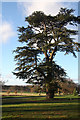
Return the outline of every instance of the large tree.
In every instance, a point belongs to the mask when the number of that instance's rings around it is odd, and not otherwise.
[[[68,26],[69,25],[73,26],[78,24],[79,20],[79,18],[73,15],[74,10],[65,8],[61,8],[59,13],[56,16],[46,15],[42,12],[41,11],[37,11],[33,13],[29,16],[25,18],[25,20],[27,23],[27,27],[25,27],[23,26],[18,28],[19,34],[19,40],[17,40],[21,43],[23,43],[23,46],[19,47],[17,47],[15,51],[14,49],[15,54],[16,52],[15,59],[17,62],[16,72],[13,73],[20,79],[26,79],[27,81],[27,83],[45,85],[46,87],[46,93],[48,98],[52,98],[54,97],[54,93],[57,89],[59,86],[59,84],[58,83],[65,80],[66,76],[66,74],[65,70],[55,63],[54,58],[56,54],[58,51],[63,52],[65,52],[65,54],[71,53],[76,57],[75,51],[79,51],[79,48],[80,44],[76,42],[76,40],[70,36],[77,35],[78,31],[73,29],[69,29]]]

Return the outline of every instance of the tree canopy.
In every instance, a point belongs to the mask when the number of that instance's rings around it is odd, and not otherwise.
[[[75,11],[73,9],[61,8],[59,13],[56,16],[46,15],[41,11],[37,11],[33,13],[29,16],[25,18],[26,23],[27,21],[27,25],[26,27],[22,26],[23,27],[18,27],[19,35],[19,40],[17,40],[21,43],[23,43],[23,46],[19,47],[17,47],[15,51],[14,49],[15,54],[16,52],[15,59],[17,62],[16,72],[13,72],[18,78],[27,80],[27,83],[38,84],[43,85],[45,84],[47,88],[47,93],[52,93],[52,91],[56,91],[56,90],[59,86],[59,84],[57,84],[61,81],[64,81],[66,77],[66,73],[64,69],[55,63],[54,58],[56,54],[58,51],[63,52],[64,52],[65,55],[71,53],[72,53],[75,58],[76,56],[75,52],[80,50],[80,44],[74,39],[73,35],[77,35],[78,33],[78,31],[73,29],[69,29],[68,26],[68,25],[73,26],[77,26],[79,22],[79,17],[74,16],[73,12]]]

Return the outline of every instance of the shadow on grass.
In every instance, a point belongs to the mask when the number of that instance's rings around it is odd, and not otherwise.
[[[22,107],[24,106],[20,107],[15,107],[17,108],[11,107],[3,108],[3,112],[6,113],[6,112],[9,113],[13,114],[12,113],[14,114],[15,112],[16,114],[21,113],[21,110],[23,114],[25,114],[38,113],[36,114],[46,112],[47,114],[46,115],[50,114],[48,115],[53,115],[54,112],[57,112],[55,113],[62,112],[60,113],[66,112],[67,113],[68,112],[73,113],[77,112],[79,115],[80,110],[80,106],[79,109],[77,105],[76,107],[76,103],[75,105],[65,105],[67,106],[63,105],[59,106],[60,105],[53,106],[55,105],[45,105],[45,108],[43,104],[43,106],[30,106],[32,105],[28,106]],[[49,112],[53,112],[52,114]]]
[[[10,105],[10,104],[24,104],[24,103],[67,103],[70,102],[70,103],[77,102],[79,103],[80,102],[80,98],[71,98],[71,99],[70,98],[54,98],[54,99],[47,99],[44,96],[37,96],[37,97],[34,96],[34,97],[33,96],[30,96],[30,97],[22,97],[22,98],[8,98],[7,99],[5,98],[2,100],[2,105]],[[40,98],[44,100],[40,100]],[[5,99],[6,101],[4,101]],[[37,98],[37,99],[36,99]],[[39,99],[38,98],[39,98]],[[43,98],[44,98],[44,99]],[[12,100],[12,101],[11,100]]]
[[[38,96],[3,96],[2,99],[17,99],[30,98],[35,98],[46,97],[44,96],[40,96],[42,95]]]
[[[17,118],[3,118],[0,120],[80,120],[80,118],[19,118],[15,117]]]
[[[3,117],[6,113],[6,117],[5,115],[6,118],[2,118],[1,120],[49,120],[47,119],[52,120],[80,120],[79,116],[78,118],[29,118],[33,116],[32,115],[31,113],[34,113],[39,114],[39,112],[41,116],[43,112],[47,112],[46,113],[45,115],[52,116],[53,114],[49,112],[53,111],[54,114],[54,111],[57,113],[61,111],[62,115],[66,110],[66,114],[67,112],[71,112],[71,114],[73,113],[75,114],[71,116],[74,117],[76,112],[76,110],[78,107],[80,111],[80,104],[79,107],[76,103],[77,101],[77,103],[80,102],[80,98],[56,98],[49,100],[44,97],[46,96],[28,96],[26,97],[19,97],[18,99],[14,97],[14,98],[11,97],[10,99],[10,97],[6,99],[5,97],[3,100],[3,105],[7,105],[7,104],[9,105],[14,104],[12,105],[17,104],[30,103],[32,104],[28,106],[27,105],[27,104],[25,106],[7,107],[3,107],[2,112],[4,113]],[[64,105],[63,104],[59,106],[58,104],[57,105],[51,104],[50,105],[48,104],[44,106],[44,103],[70,103],[74,103],[76,104]],[[23,117],[26,117],[24,118],[20,118],[20,116],[18,117],[14,115],[17,114],[21,113],[21,112],[25,115],[27,115]],[[43,103],[43,105],[37,104],[39,105],[34,106],[32,103],[36,104],[37,103]],[[9,114],[13,115],[13,119],[10,115],[10,117],[8,117]],[[26,116],[30,114],[30,116],[28,116],[28,117]],[[35,114],[34,115],[34,117],[36,117]],[[43,115],[42,117],[44,117]]]

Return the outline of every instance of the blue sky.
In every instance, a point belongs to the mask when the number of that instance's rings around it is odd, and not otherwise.
[[[0,47],[2,44],[2,57],[1,55],[2,61],[0,63],[1,69],[0,67],[0,72],[2,75],[2,79],[5,80],[7,85],[25,85],[24,81],[18,80],[14,75],[13,77],[12,71],[14,71],[16,62],[14,60],[14,54],[12,54],[12,51],[16,49],[16,47],[20,46],[21,45],[18,41],[18,34],[17,29],[18,27],[28,25],[25,22],[25,17],[32,13],[34,11],[39,10],[43,11],[47,14],[49,14],[56,15],[56,14],[59,10],[60,7],[66,7],[75,9],[75,10],[74,14],[77,15],[78,13],[78,3],[76,2],[69,2],[63,3],[65,2],[60,3],[48,2],[44,2],[40,1],[42,2],[21,2],[2,2],[2,13],[0,13],[0,15],[2,18],[2,25],[1,23],[2,31],[2,41],[0,41]],[[56,63],[62,66],[66,71],[69,77],[72,79],[76,82],[78,82],[78,58],[74,58],[71,54],[65,56],[64,53],[57,53],[56,57],[55,58]],[[77,37],[76,38],[77,40]]]

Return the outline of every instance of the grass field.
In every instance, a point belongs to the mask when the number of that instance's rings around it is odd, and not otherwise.
[[[44,96],[38,96],[32,95],[34,96],[3,96],[3,98],[2,103],[3,101],[2,110],[2,120],[32,120],[30,119],[37,120],[35,119],[40,120],[38,119],[43,120],[51,119],[54,120],[80,120],[79,112],[80,110],[80,97],[77,96],[75,97],[71,95],[65,96],[58,96],[51,100],[46,100],[46,97]]]

